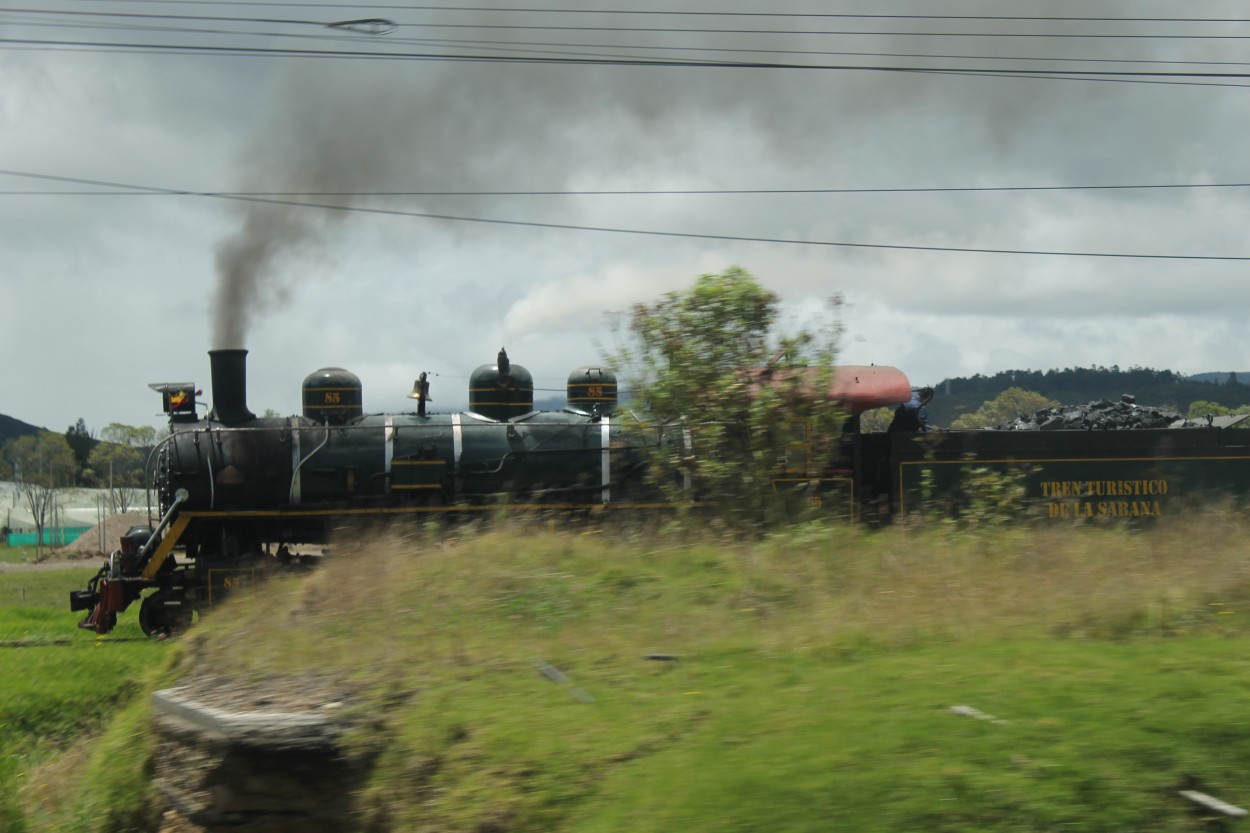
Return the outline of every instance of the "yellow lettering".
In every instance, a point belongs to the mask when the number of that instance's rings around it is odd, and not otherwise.
[[[1156,517],[1162,515],[1162,502],[1156,498],[1169,494],[1169,483],[1166,479],[1061,481],[1057,480],[1040,481],[1041,497],[1046,500],[1046,517],[1050,519],[1079,519],[1097,517]],[[1080,500],[1089,497],[1136,498],[1136,500]],[[1066,502],[1061,498],[1078,498]]]
[[[1098,481],[1085,481],[1084,486],[1084,494],[1091,496],[1119,497],[1165,495],[1168,491],[1168,484],[1166,480],[1102,480]]]

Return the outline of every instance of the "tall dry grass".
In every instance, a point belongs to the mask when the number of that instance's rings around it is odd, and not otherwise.
[[[705,528],[626,533],[591,526],[560,529],[505,524],[464,530],[394,528],[341,542],[323,567],[309,575],[262,584],[253,594],[212,612],[191,640],[192,654],[261,676],[315,667],[373,680],[399,665],[408,671],[524,661],[531,656],[703,651],[748,640],[760,649],[874,644],[883,646],[938,641],[1031,637],[1108,639],[1236,630],[1246,625],[1250,604],[1250,560],[1246,553],[1246,521],[1227,513],[1179,520],[1145,529],[1045,528],[960,529],[938,525],[869,531],[836,525],[805,525],[752,542],[737,542]]]
[[[827,632],[857,630],[883,638],[934,635],[960,639],[1026,635],[1113,638],[1135,634],[1167,635],[1219,624],[1219,619],[1245,611],[1250,579],[1250,560],[1245,549],[1247,522],[1231,514],[1179,519],[1147,529],[1105,528],[1005,528],[968,530],[938,526],[890,530],[878,535],[829,530],[822,547],[786,547],[802,559],[796,571],[833,602],[829,606],[812,605]]]

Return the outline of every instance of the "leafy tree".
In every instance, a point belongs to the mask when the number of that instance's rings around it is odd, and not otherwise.
[[[863,413],[860,418],[860,429],[862,433],[881,433],[887,430],[894,417],[895,407],[883,407],[870,410]]]
[[[690,290],[667,293],[654,303],[635,306],[630,317],[630,344],[611,357],[633,392],[633,401],[668,440],[653,460],[652,479],[679,500],[689,480],[692,498],[717,502],[727,519],[753,526],[778,519],[782,508],[775,495],[774,477],[786,469],[817,473],[835,449],[839,420],[835,404],[824,395],[832,383],[831,367],[838,330],[832,307],[825,332],[802,331],[786,339],[775,333],[778,299],[745,270],[735,267],[720,275],[701,275]]]
[[[55,505],[56,492],[60,488],[72,485],[77,469],[73,451],[64,436],[48,432],[16,438],[5,444],[3,453],[29,509],[36,527],[36,558],[42,555],[43,533]]]
[[[1194,420],[1201,419],[1207,415],[1218,416],[1223,416],[1238,413],[1236,410],[1211,401],[1201,400],[1196,400],[1190,404],[1187,414],[1187,418]]]
[[[1015,387],[1010,387],[994,398],[986,402],[975,412],[963,415],[952,421],[951,427],[957,429],[976,429],[994,426],[1012,421],[1023,415],[1031,415],[1040,410],[1058,405],[1058,403],[1040,394]]]
[[[102,441],[128,446],[135,449],[149,448],[155,445],[157,430],[150,426],[134,426],[113,422],[100,431],[100,437]]]
[[[88,468],[86,472],[97,486],[107,490],[111,512],[127,512],[134,506],[140,490],[143,486],[143,469],[148,450],[156,443],[157,430],[150,426],[136,426],[119,423],[111,423],[100,431],[101,440],[92,450],[88,458]]]
[[[134,505],[142,484],[142,475],[144,456],[139,449],[126,445],[101,441],[92,451],[88,460],[89,468],[95,480],[107,493],[111,512],[127,512]]]
[[[97,441],[92,435],[83,418],[79,418],[76,423],[68,428],[64,436],[75,457],[77,468],[81,470],[86,467],[88,458]]]

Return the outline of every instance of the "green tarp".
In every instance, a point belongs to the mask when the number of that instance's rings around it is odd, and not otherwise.
[[[91,527],[66,527],[67,528],[44,529],[43,534],[43,545],[61,546],[72,543]],[[7,535],[7,546],[35,546],[37,532],[29,531],[13,532]]]

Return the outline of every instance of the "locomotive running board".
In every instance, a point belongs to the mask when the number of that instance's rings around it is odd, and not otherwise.
[[[490,512],[504,510],[562,510],[653,509],[676,508],[678,504],[667,502],[605,503],[529,503],[429,506],[333,508],[315,509],[239,510],[235,511],[223,510],[184,512],[175,526],[184,519],[191,520],[201,519],[210,520],[232,519],[289,518],[385,516],[416,514],[448,514],[460,512]],[[679,505],[687,507],[702,507],[712,505],[699,500]]]

